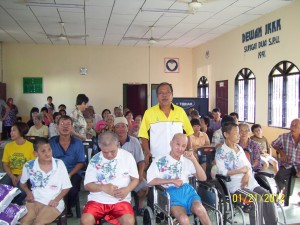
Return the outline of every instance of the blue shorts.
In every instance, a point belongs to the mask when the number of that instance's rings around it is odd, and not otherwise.
[[[171,199],[170,206],[180,206],[186,209],[187,214],[192,214],[191,209],[190,211],[193,201],[198,200],[201,202],[201,198],[200,197],[192,186],[186,183],[182,185],[182,186],[178,188],[174,186],[167,188],[167,190],[169,194]]]

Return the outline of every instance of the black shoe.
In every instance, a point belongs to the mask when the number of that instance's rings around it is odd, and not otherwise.
[[[73,215],[72,211],[67,211],[66,217],[68,218],[72,218],[73,216]]]

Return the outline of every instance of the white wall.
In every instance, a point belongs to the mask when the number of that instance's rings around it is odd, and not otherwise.
[[[239,70],[246,67],[252,70],[256,77],[256,122],[267,126],[268,108],[268,76],[273,67],[279,62],[285,60],[291,61],[300,69],[300,59],[299,55],[300,49],[299,39],[300,33],[300,28],[299,24],[300,18],[300,1],[294,1],[293,3],[279,10],[264,16],[257,20],[193,49],[193,63],[194,83],[198,81],[201,76],[205,76],[209,79],[210,101],[210,109],[215,108],[215,82],[219,80],[228,80],[229,89],[228,92],[229,97],[228,110],[230,112],[234,111],[234,80]],[[264,35],[260,38],[250,41],[246,43],[242,43],[242,34],[256,28],[281,18],[281,30],[268,35]],[[260,49],[244,53],[244,46],[250,43],[254,43],[274,36],[279,36],[280,43]],[[266,50],[266,57],[259,59],[257,53],[262,50]],[[210,52],[210,57],[206,60],[205,55],[206,50]]]
[[[166,81],[174,84],[174,97],[188,97],[192,96],[192,83],[193,79],[192,70],[192,50],[185,48],[178,49],[172,48],[159,48],[151,47],[150,52],[150,74],[149,71],[149,47],[123,47],[79,46],[43,45],[4,44],[4,61],[3,65],[4,73],[4,82],[7,83],[7,97],[13,97],[16,105],[19,107],[20,116],[27,116],[32,106],[42,107],[46,102],[47,95],[51,95],[56,106],[62,103],[66,104],[69,113],[74,107],[76,96],[80,93],[84,93],[90,98],[90,102],[100,114],[104,108],[113,109],[114,106],[118,106],[123,104],[123,83],[131,83],[131,82],[148,84]],[[43,77],[43,81],[44,87],[43,94],[23,94],[23,77]],[[179,58],[181,67],[179,74],[168,74],[164,73],[164,57],[173,57]],[[88,67],[88,75],[84,76],[80,75],[79,71],[81,67]],[[151,97],[147,99],[150,105]]]

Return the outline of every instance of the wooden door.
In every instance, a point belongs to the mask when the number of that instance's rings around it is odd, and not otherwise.
[[[228,114],[228,80],[224,80],[222,81],[216,81],[216,107],[221,109],[220,110],[222,115]]]
[[[133,113],[134,117],[137,115],[143,115],[145,111],[147,108],[147,84],[123,84],[123,107],[126,108],[126,107],[130,109]]]

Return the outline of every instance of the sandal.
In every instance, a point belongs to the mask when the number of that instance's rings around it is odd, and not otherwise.
[[[138,215],[140,216],[144,216],[144,213],[145,209],[143,208],[139,208],[138,211]]]

